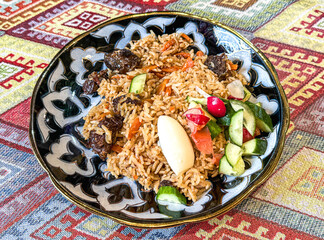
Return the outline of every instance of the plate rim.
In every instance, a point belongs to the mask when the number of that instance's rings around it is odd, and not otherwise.
[[[54,186],[60,193],[72,203],[85,210],[100,216],[107,217],[121,224],[132,227],[149,229],[160,228],[173,227],[189,223],[205,221],[225,213],[237,206],[263,183],[267,180],[274,171],[278,164],[282,153],[289,125],[290,119],[289,107],[287,97],[281,85],[276,71],[270,60],[266,57],[264,53],[255,46],[246,38],[238,32],[230,27],[224,24],[214,20],[188,13],[173,11],[158,11],[156,12],[151,12],[126,15],[108,20],[93,28],[81,34],[73,39],[60,49],[56,55],[52,59],[49,64],[39,77],[33,90],[30,106],[29,139],[34,154],[41,167],[45,170]],[[47,166],[38,150],[34,133],[35,132],[34,125],[35,118],[34,117],[36,96],[43,81],[45,76],[56,61],[66,49],[70,47],[83,38],[93,32],[102,27],[112,23],[128,19],[143,17],[149,17],[155,15],[167,15],[180,16],[208,22],[214,25],[219,26],[235,35],[245,42],[261,59],[270,72],[275,82],[275,85],[280,93],[278,99],[283,108],[281,109],[282,121],[278,134],[278,139],[277,147],[272,154],[271,164],[267,164],[266,168],[259,178],[258,178],[252,183],[250,187],[244,190],[231,201],[227,203],[220,209],[202,216],[199,216],[186,219],[176,219],[172,221],[158,223],[158,222],[145,223],[137,222],[119,218],[111,215],[108,212],[104,213],[78,199],[57,181],[55,177]]]

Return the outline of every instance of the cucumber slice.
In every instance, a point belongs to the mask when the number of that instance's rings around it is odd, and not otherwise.
[[[156,199],[159,200],[164,201],[181,204],[187,204],[187,199],[175,188],[171,186],[163,186],[159,188]]]
[[[243,153],[244,156],[259,155],[263,155],[265,152],[267,148],[267,142],[266,140],[258,139],[257,138],[246,142],[242,145]]]
[[[237,112],[232,116],[229,128],[229,136],[232,142],[237,145],[241,146],[243,142],[243,110],[240,110]]]
[[[242,101],[244,102],[248,101],[252,94],[251,93],[246,87],[243,87],[244,93],[244,97]]]
[[[224,102],[225,104],[226,110],[226,114],[225,116],[221,118],[217,118],[217,121],[220,125],[225,126],[229,126],[231,121],[231,118],[235,112],[231,105],[231,104],[227,103],[229,102]]]
[[[132,93],[139,94],[143,92],[147,75],[148,74],[145,73],[138,75],[133,78],[131,82],[130,89],[129,87],[129,92]]]
[[[258,104],[255,104],[250,102],[246,102],[246,103],[254,113],[254,114],[256,118],[256,125],[261,131],[266,132],[272,132],[273,130],[273,126],[271,118],[262,107],[258,106]]]
[[[232,108],[236,111],[243,109],[243,123],[246,128],[252,136],[254,135],[256,126],[256,122],[255,117],[253,112],[248,105],[243,102],[236,100],[232,100],[230,101]]]
[[[206,125],[208,128],[210,132],[212,140],[213,139],[222,131],[222,130],[220,126],[214,121],[211,121],[210,119]]]
[[[219,172],[220,173],[227,175],[231,175],[235,176],[236,172],[233,171],[233,167],[231,166],[227,160],[226,156],[225,155],[220,159]]]
[[[225,155],[220,159],[219,172],[219,173],[226,174],[224,175],[238,176],[243,174],[245,170],[245,165],[243,160],[241,157],[234,167],[231,166],[228,161]]]
[[[228,143],[225,148],[225,153],[227,160],[230,164],[231,166],[235,166],[238,161],[241,157],[243,152],[242,151],[241,147],[238,146],[234,144],[230,143]]]
[[[207,99],[205,98],[195,98],[188,96],[187,96],[186,100],[188,101],[186,102],[192,103],[190,102],[195,102],[202,105],[207,105]]]
[[[245,170],[245,164],[243,159],[241,157],[233,168],[233,172],[234,171],[236,175],[234,176],[239,176],[243,174]]]

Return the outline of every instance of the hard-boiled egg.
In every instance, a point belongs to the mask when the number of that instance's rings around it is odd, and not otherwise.
[[[168,116],[160,116],[158,119],[158,133],[160,145],[163,153],[169,164],[171,168],[175,173],[177,175],[191,168],[194,164],[194,151],[190,140],[186,132],[183,128],[178,121]]]

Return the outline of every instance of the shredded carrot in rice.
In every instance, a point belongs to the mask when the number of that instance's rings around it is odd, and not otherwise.
[[[187,58],[191,56],[190,53],[185,52],[181,52],[174,55],[179,56],[181,56],[185,58]]]
[[[159,67],[156,65],[152,65],[150,66],[146,66],[141,69],[144,71],[148,71],[148,72],[157,68]]]
[[[197,51],[196,56],[200,57],[204,56],[204,53],[201,51]]]
[[[118,145],[113,145],[111,148],[111,150],[117,153],[118,153],[122,152],[123,148]]]
[[[129,132],[127,139],[129,140],[133,138],[136,133],[138,132],[139,128],[140,127],[142,123],[138,117],[134,119],[134,121],[130,127]]]
[[[183,33],[182,32],[181,37],[182,37],[189,42],[192,42],[192,39],[187,35]]]
[[[163,52],[169,49],[174,45],[175,45],[176,41],[173,39],[171,39],[165,43],[161,51]]]
[[[184,71],[188,69],[193,67],[194,66],[194,62],[191,58],[187,58],[187,59],[183,67],[182,66],[182,71]]]
[[[156,93],[156,94],[160,95],[164,92],[166,91],[166,85],[169,81],[169,79],[165,79],[158,87]]]
[[[238,69],[238,65],[233,63],[232,61],[228,61],[228,62],[230,66],[231,70],[237,70]]]
[[[164,72],[171,73],[180,69],[182,69],[180,67],[176,66],[171,66],[173,67],[163,68],[162,71]]]

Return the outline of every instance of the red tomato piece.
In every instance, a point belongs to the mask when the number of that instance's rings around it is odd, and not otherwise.
[[[191,134],[191,136],[196,146],[199,151],[205,154],[209,154],[213,153],[213,145],[210,132],[209,131],[207,127],[204,127],[204,128]]]
[[[243,143],[248,141],[254,139],[254,138],[244,126],[243,128]]]

